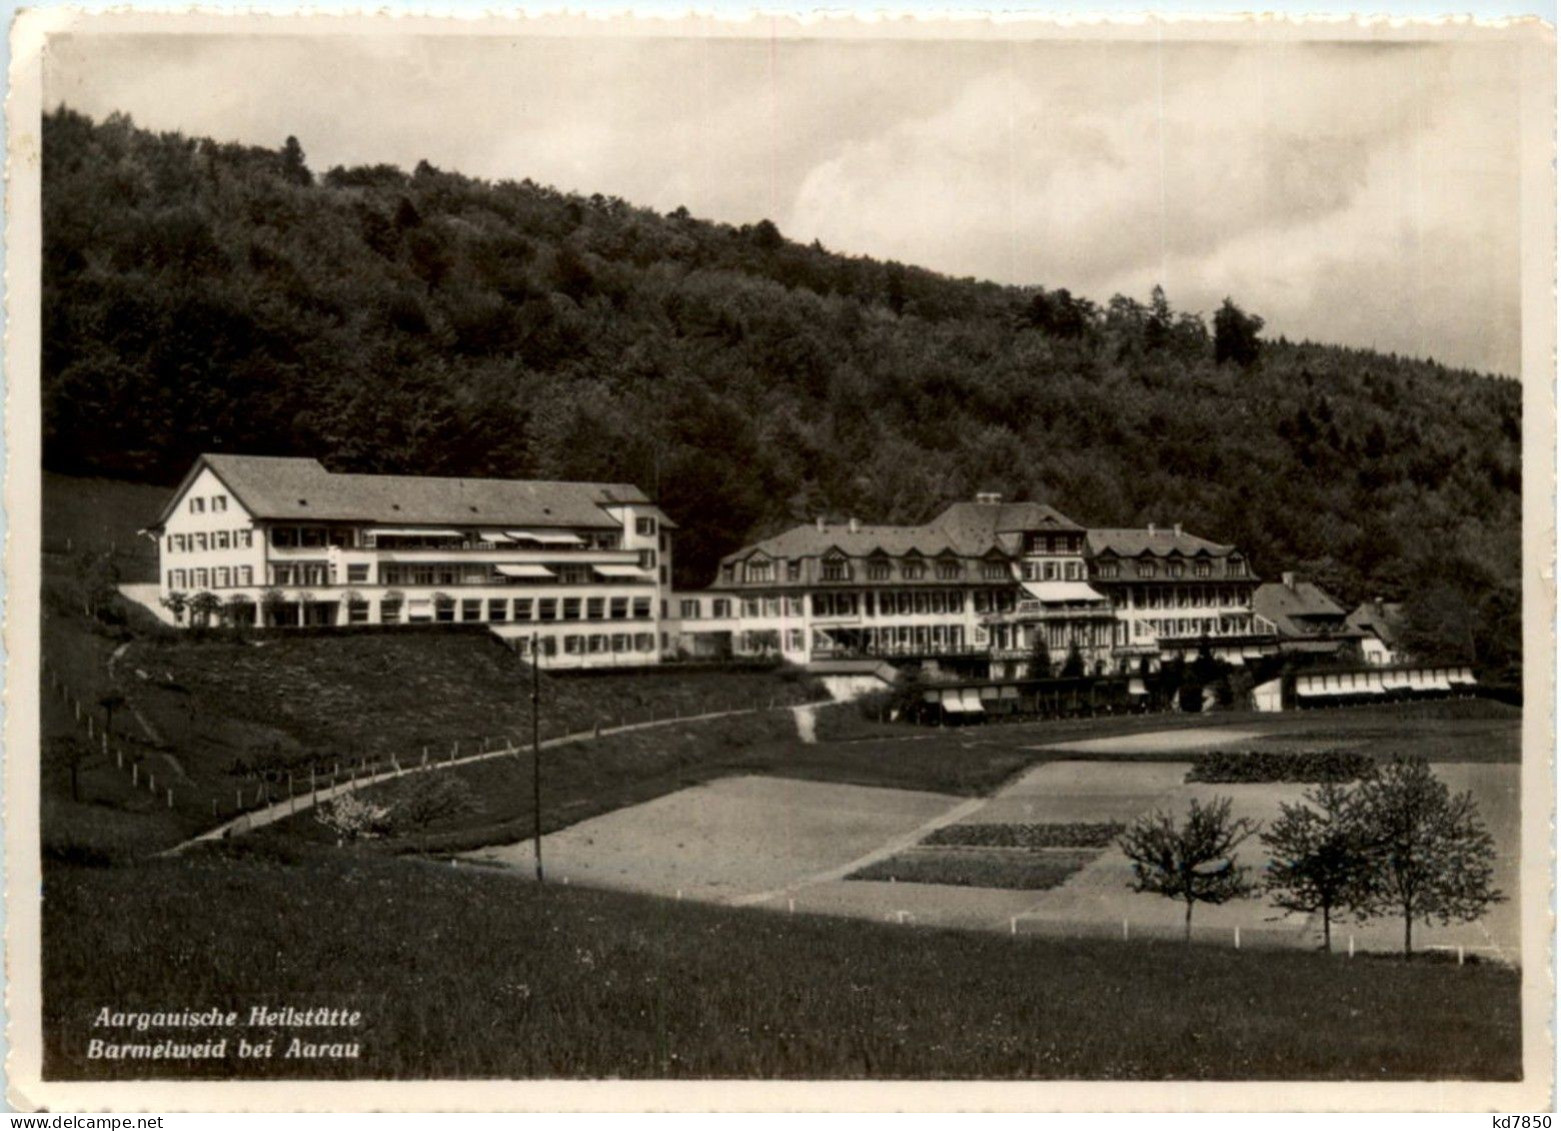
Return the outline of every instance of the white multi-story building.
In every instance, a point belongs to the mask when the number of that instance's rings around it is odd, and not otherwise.
[[[676,649],[691,654],[773,654],[795,663],[852,657],[918,660],[925,665],[1001,678],[1038,674],[1042,653],[1055,673],[1076,650],[1089,672],[1132,671],[1146,658],[1153,664],[1211,643],[1222,659],[1262,654],[1262,626],[1252,615],[1252,595],[1257,582],[1239,551],[1171,528],[1089,530],[1042,503],[1003,503],[998,495],[982,494],[973,502],[957,503],[923,526],[883,526],[823,522],[795,528],[729,555],[709,591],[676,595],[672,636]]]
[[[305,626],[479,622],[529,654],[533,641],[553,666],[617,666],[656,663],[667,645],[663,627],[671,575],[671,521],[633,485],[330,473],[314,459],[207,454],[197,461],[148,532],[159,544],[160,597],[189,607],[185,622],[216,616],[236,623]],[[210,593],[221,605],[219,613],[202,612],[198,595]]]

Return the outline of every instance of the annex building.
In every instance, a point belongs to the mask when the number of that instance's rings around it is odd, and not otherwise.
[[[1055,672],[1075,651],[1090,673],[1133,671],[1208,641],[1222,659],[1261,654],[1273,631],[1252,610],[1257,580],[1239,550],[1172,528],[1089,530],[1047,505],[981,494],[974,501],[956,503],[922,526],[892,526],[816,521],[751,545],[723,559],[718,578],[706,592],[675,595],[673,640],[688,655],[777,654],[798,664],[850,658],[916,660],[948,670],[1000,678],[1030,673],[1043,655]]]
[[[148,532],[159,545],[159,597],[186,623],[215,620],[272,626],[339,626],[438,623],[483,623],[528,654],[535,638],[546,663],[556,666],[617,666],[656,663],[667,649],[664,625],[671,573],[671,521],[633,485],[332,473],[315,459],[206,454],[192,467]]]

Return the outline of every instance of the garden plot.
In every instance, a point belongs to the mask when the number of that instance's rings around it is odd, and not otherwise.
[[[961,801],[941,794],[746,776],[717,780],[589,820],[543,838],[544,863],[550,878],[595,886],[722,901],[775,892],[842,868],[900,842],[913,843],[928,823],[960,806]],[[468,859],[531,868],[532,841],[471,852]]]

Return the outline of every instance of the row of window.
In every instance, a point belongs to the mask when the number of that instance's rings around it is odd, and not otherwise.
[[[705,615],[712,619],[723,619],[731,616],[731,600],[724,598],[713,598],[710,602],[710,610],[708,614],[702,612],[702,601],[697,598],[687,598],[680,601],[679,605],[680,617],[685,620],[693,620],[702,619]]]
[[[1162,575],[1162,563],[1147,560],[1134,562],[1134,576],[1141,578],[1155,578]],[[1095,565],[1095,576],[1104,580],[1114,580],[1121,577],[1121,562],[1097,561]],[[1187,563],[1173,560],[1163,563],[1163,573],[1165,577],[1175,579],[1187,576]],[[1248,576],[1244,559],[1233,557],[1226,560],[1225,577],[1243,577]],[[1213,576],[1213,562],[1200,559],[1192,562],[1191,576],[1198,578],[1208,578]]]
[[[247,587],[253,585],[253,567],[248,566],[186,569],[173,569],[166,572],[166,587],[171,591],[222,589],[237,587]]]
[[[1141,638],[1177,637],[1182,638],[1204,635],[1246,635],[1254,631],[1251,617],[1235,616],[1230,617],[1158,618],[1136,622],[1134,628],[1135,635]]]
[[[886,557],[875,556],[867,559],[863,568],[865,579],[871,581],[887,581],[896,576],[901,580],[914,581],[926,580],[929,576],[942,581],[959,580],[967,576],[965,564],[957,559],[933,559],[930,574],[928,561],[918,557],[899,559],[897,566]],[[785,581],[796,582],[802,579],[801,562],[795,559],[779,562],[769,559],[752,559],[743,565],[742,580],[747,583],[768,583],[780,580],[780,566],[784,565]],[[844,555],[829,555],[820,564],[820,580],[825,581],[848,581],[854,579],[856,567]],[[995,559],[979,563],[979,576],[986,580],[999,580],[1011,576],[1007,559]],[[733,563],[722,566],[722,580],[727,584],[736,580],[736,568]]]
[[[1133,586],[1128,589],[1129,607],[1155,609],[1213,607],[1244,605],[1248,599],[1244,589],[1221,586],[1200,587],[1186,586]]]
[[[1024,580],[1033,581],[1083,580],[1085,575],[1084,563],[1079,560],[1038,562],[1026,561],[1022,563],[1021,570]]]
[[[206,513],[208,509],[212,512],[226,512],[228,500],[226,494],[217,494],[209,497],[193,496],[189,499],[189,512],[194,513]]]
[[[185,534],[170,534],[166,536],[166,550],[172,553],[251,548],[253,533],[249,528]]]

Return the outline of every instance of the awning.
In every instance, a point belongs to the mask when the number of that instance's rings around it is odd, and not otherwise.
[[[449,528],[413,528],[399,527],[397,528],[370,528],[364,532],[377,537],[393,536],[416,537],[462,537],[462,532],[458,530]]]
[[[482,540],[496,543],[509,541],[510,539],[507,533],[499,531],[485,531],[479,531]]]
[[[552,570],[544,566],[536,564],[502,564],[494,567],[500,575],[513,578],[552,579],[557,576]]]
[[[1140,678],[1131,678],[1129,682],[1128,691],[1129,695],[1147,695],[1148,693],[1144,680]]]
[[[984,710],[978,690],[973,688],[966,688],[962,696],[964,708],[967,713],[979,712],[984,714]]]
[[[1041,582],[1025,581],[1020,583],[1027,593],[1045,603],[1088,602],[1102,602],[1106,600],[1105,596],[1083,581],[1047,581]]]
[[[959,691],[950,690],[942,693],[942,705],[945,711],[951,713],[963,713],[966,708]],[[978,702],[976,709],[980,710]]]
[[[511,539],[536,542],[545,545],[578,546],[583,544],[583,540],[575,534],[564,532],[545,532],[520,530],[505,532]]]
[[[1000,689],[1000,698],[1004,700],[1016,700],[1020,698],[1018,686],[1006,685]]]
[[[642,568],[632,565],[604,564],[597,565],[593,564],[592,569],[599,576],[611,578],[623,578],[644,581],[652,580]]]

